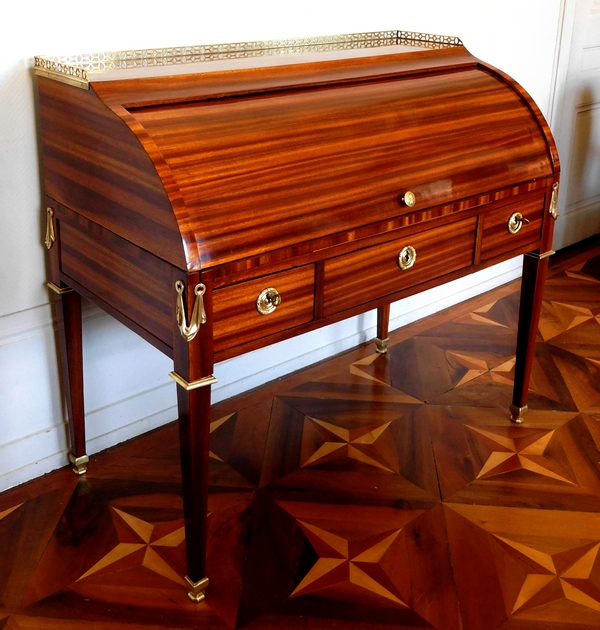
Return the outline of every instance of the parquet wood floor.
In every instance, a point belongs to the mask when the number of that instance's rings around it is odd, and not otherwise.
[[[600,627],[600,248],[586,250],[555,266],[547,284],[525,425],[510,424],[508,416],[514,360],[518,282],[394,333],[388,355],[377,355],[371,343],[213,408],[209,554],[210,584],[205,602],[193,605],[184,586],[183,525],[176,426],[171,425],[93,458],[87,476],[78,479],[67,469],[0,495],[0,630],[249,629],[311,629],[586,630]]]

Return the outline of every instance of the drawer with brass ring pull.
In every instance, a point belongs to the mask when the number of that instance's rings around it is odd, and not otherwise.
[[[343,311],[354,306],[387,296],[407,288],[436,278],[471,265],[473,261],[477,217],[465,219],[409,236],[399,235],[396,239],[333,258],[325,262],[324,277],[323,309],[325,317]]]
[[[536,195],[527,199],[488,211],[483,216],[483,228],[481,252],[481,260],[486,260],[513,250],[520,249],[534,244],[541,238],[544,201],[544,195]]]
[[[235,284],[213,290],[213,305],[215,352],[223,351],[313,320],[314,314],[314,265],[310,264],[301,267],[272,274],[264,277]]]

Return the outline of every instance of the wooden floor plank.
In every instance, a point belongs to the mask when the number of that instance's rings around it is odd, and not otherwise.
[[[525,424],[511,425],[507,411],[512,387],[518,304],[518,281],[392,333],[388,355],[379,355],[370,343],[215,406],[212,411],[208,562],[210,582],[205,603],[192,604],[184,587],[184,543],[177,428],[174,423],[92,458],[88,474],[80,480],[65,469],[0,495],[0,630],[66,630],[83,626],[95,630],[250,629],[378,630],[402,628],[448,630],[588,630],[600,626],[600,247],[587,243],[556,260],[546,286]]]

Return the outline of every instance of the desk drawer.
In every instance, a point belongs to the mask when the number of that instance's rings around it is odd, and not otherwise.
[[[366,302],[379,298],[471,265],[473,261],[476,229],[476,217],[468,219],[408,236],[403,236],[395,240],[367,248],[326,261],[325,266],[324,299],[324,315],[327,316]],[[399,254],[405,248],[412,248],[417,254],[413,265],[406,269],[400,269]]]
[[[214,291],[213,302],[214,330],[214,348],[217,352],[249,342],[313,320],[314,314],[314,264],[270,275],[261,278],[221,288]],[[276,289],[282,302],[268,314],[260,314],[257,308],[257,299],[264,290],[271,288]]]
[[[484,214],[483,219],[483,232],[481,252],[481,259],[486,260],[517,249],[525,247],[538,241],[542,235],[542,222],[545,198],[541,195],[494,209]],[[514,217],[511,228],[518,231],[512,233],[508,227],[512,217]],[[523,218],[523,222],[519,219],[518,214]]]

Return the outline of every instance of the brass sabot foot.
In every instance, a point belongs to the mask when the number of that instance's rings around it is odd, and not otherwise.
[[[205,591],[209,583],[209,579],[206,577],[197,582],[193,582],[188,576],[184,576],[187,583],[192,589],[188,592],[188,597],[194,602],[202,602],[205,598]]]
[[[68,458],[73,467],[72,469],[74,473],[78,475],[82,475],[86,473],[87,469],[87,465],[89,461],[89,456],[85,455],[78,457],[74,457],[73,453],[69,453]]]
[[[528,410],[528,406],[520,407],[514,405],[510,405],[509,408],[511,415],[511,421],[517,424],[520,424],[524,422],[523,414],[525,414]]]
[[[389,337],[385,339],[375,338],[376,351],[381,354],[383,354],[387,353],[388,346],[389,344],[390,339]]]

